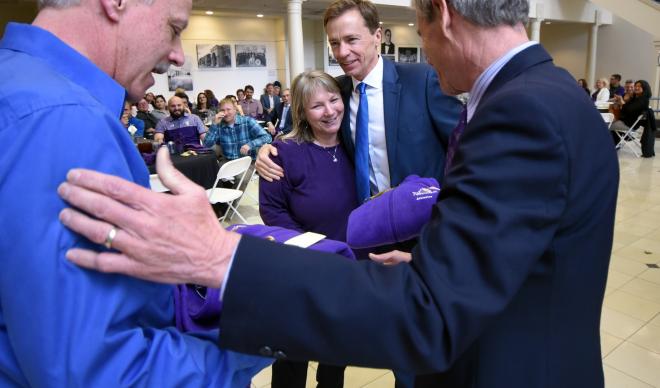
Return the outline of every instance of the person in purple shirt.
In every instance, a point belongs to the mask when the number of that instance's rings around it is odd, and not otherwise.
[[[333,77],[321,71],[308,71],[294,78],[292,89],[292,100],[293,128],[291,132],[272,144],[278,149],[278,155],[272,159],[287,172],[283,179],[270,182],[260,178],[259,195],[259,208],[261,217],[266,225],[279,226],[304,232],[310,231],[323,234],[333,240],[346,241],[346,227],[349,213],[358,206],[354,175],[354,166],[342,146],[338,132],[343,118],[344,108],[338,83]],[[272,387],[305,387],[307,362],[299,362],[277,360],[272,368]],[[342,387],[344,367],[319,364],[316,377],[319,386]]]

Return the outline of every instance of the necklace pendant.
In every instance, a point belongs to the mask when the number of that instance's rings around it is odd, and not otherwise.
[[[336,162],[337,164],[338,160],[334,155],[332,160],[335,164]]]

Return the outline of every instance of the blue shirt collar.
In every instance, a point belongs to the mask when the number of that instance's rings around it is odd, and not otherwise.
[[[96,65],[50,32],[39,27],[26,24],[8,23],[3,38],[0,42],[0,48],[4,48],[25,53],[33,57],[41,59],[58,72],[66,77],[74,83],[86,89],[96,100],[110,111],[115,113],[120,118],[123,111],[123,103],[126,98],[126,92],[124,88]]]
[[[470,97],[467,104],[467,122],[470,121],[483,95],[498,73],[515,55],[527,48],[538,43],[534,41],[528,41],[512,49],[505,54],[490,65],[486,69],[477,79],[470,93]]]

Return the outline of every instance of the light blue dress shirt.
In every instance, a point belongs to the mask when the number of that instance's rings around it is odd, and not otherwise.
[[[174,313],[172,288],[127,277],[84,270],[68,262],[64,256],[68,248],[75,247],[102,249],[67,229],[58,221],[58,213],[66,206],[55,191],[71,168],[83,167],[118,176],[148,187],[148,171],[120,120],[126,90],[87,59],[48,32],[37,27],[10,23],[0,44],[0,196],[1,208],[0,214],[0,386],[69,387],[246,387],[252,375],[272,361],[222,350],[216,346],[218,331],[192,335],[179,333],[173,326]]]

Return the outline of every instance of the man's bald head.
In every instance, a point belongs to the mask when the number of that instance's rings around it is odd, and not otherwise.
[[[181,97],[173,96],[168,101],[168,111],[170,112],[170,116],[175,119],[179,118],[183,116],[185,111],[184,105],[184,101]]]

